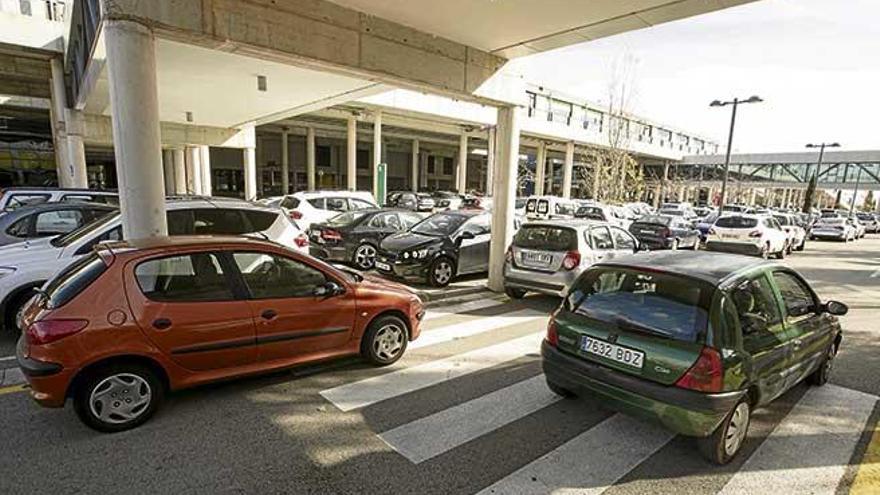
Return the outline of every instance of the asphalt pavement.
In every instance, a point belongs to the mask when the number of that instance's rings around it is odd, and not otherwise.
[[[880,331],[874,321],[880,316],[880,236],[848,244],[813,242],[783,262],[801,271],[825,299],[837,299],[850,305],[851,313],[843,318],[845,337],[830,386],[817,388],[800,385],[769,406],[756,412],[742,455],[721,469],[702,460],[691,440],[646,423],[608,411],[592,399],[561,400],[544,386],[537,352],[548,314],[559,300],[536,295],[517,302],[486,293],[428,311],[422,334],[399,363],[387,368],[372,368],[352,359],[171,394],[158,415],[137,430],[111,435],[95,433],[79,423],[70,407],[59,410],[41,409],[16,387],[0,388],[0,426],[6,455],[0,466],[0,493],[96,493],[114,491],[129,493],[404,493],[424,494],[591,493],[631,494],[880,493],[878,438],[871,439],[880,413]],[[0,346],[0,368],[13,367],[15,362],[2,359],[13,351],[13,339],[4,337]]]

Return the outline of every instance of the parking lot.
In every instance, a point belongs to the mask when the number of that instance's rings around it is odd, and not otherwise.
[[[843,318],[845,335],[830,386],[814,389],[802,384],[755,414],[742,454],[726,467],[712,466],[697,455],[693,442],[656,426],[602,409],[602,404],[590,399],[565,400],[551,393],[544,384],[537,350],[550,312],[559,300],[535,295],[516,302],[490,293],[474,294],[447,306],[431,306],[420,338],[413,343],[404,358],[390,368],[373,369],[351,359],[172,394],[154,420],[136,430],[110,435],[97,434],[81,424],[71,410],[40,409],[19,386],[0,389],[0,413],[7,454],[0,470],[0,493],[95,493],[100,491],[218,493],[238,492],[341,493],[562,493],[566,487],[587,493],[876,493],[879,433],[875,433],[880,412],[880,344],[874,319],[880,306],[880,239],[871,236],[856,243],[811,242],[805,251],[783,261],[802,272],[825,299],[838,299],[850,305],[850,313]],[[14,368],[12,339],[4,335],[0,367]]]

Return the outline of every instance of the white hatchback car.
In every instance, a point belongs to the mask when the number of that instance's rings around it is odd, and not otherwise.
[[[706,243],[706,250],[718,251],[761,256],[765,258],[774,255],[780,259],[784,258],[789,248],[789,238],[777,221],[772,216],[762,215],[736,214],[725,214],[718,218],[708,232]]]
[[[101,242],[122,239],[121,217],[118,213],[105,216],[67,234],[50,238],[43,238],[0,247],[0,314],[5,329],[16,328],[17,314],[33,294],[33,290],[40,287],[58,272],[80,257],[92,252],[95,245]],[[308,254],[308,238],[280,210],[264,207],[241,201],[193,199],[166,201],[169,235],[248,235],[270,240]]]
[[[317,191],[305,192],[301,191],[284,197],[278,204],[301,229],[307,232],[313,223],[323,223],[343,212],[375,208],[379,206],[370,192],[362,191]]]
[[[800,251],[804,251],[806,240],[806,232],[798,223],[797,217],[795,215],[787,213],[774,213],[773,218],[779,223],[783,230],[788,235],[789,241],[789,254],[793,250]]]
[[[574,218],[577,209],[577,205],[574,201],[555,196],[531,196],[526,200],[525,215],[528,220],[540,220],[569,219]]]
[[[823,217],[818,220],[811,230],[810,235],[810,239],[832,239],[847,242],[856,240],[858,234],[853,224],[850,219],[842,217]]]

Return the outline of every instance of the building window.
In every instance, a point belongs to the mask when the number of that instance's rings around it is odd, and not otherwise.
[[[329,146],[324,146],[318,145],[315,149],[315,161],[317,167],[331,167],[331,150]]]

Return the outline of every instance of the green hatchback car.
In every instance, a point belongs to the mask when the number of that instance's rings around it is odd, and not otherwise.
[[[795,271],[772,262],[736,255],[713,253],[651,252],[597,264],[580,275],[550,320],[541,359],[549,388],[561,396],[593,395],[613,409],[657,421],[680,434],[696,437],[701,452],[714,463],[725,464],[737,454],[746,436],[753,409],[774,400],[804,379],[817,386],[827,382],[843,334],[836,315],[846,314],[848,307],[836,301],[822,303],[808,283]]]

